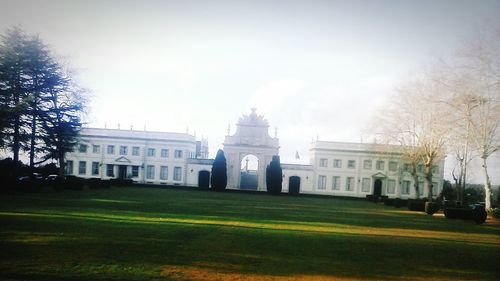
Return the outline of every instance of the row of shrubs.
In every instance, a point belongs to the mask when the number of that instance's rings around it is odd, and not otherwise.
[[[482,204],[478,204],[463,206],[459,206],[458,202],[446,201],[440,201],[428,202],[428,198],[418,199],[411,199],[389,198],[386,196],[381,196],[377,197],[372,195],[367,195],[367,199],[372,202],[383,202],[384,205],[391,206],[398,208],[406,206],[411,211],[424,212],[430,215],[432,215],[442,209],[444,210],[445,217],[451,219],[459,219],[472,220],[479,224],[485,223],[488,213],[493,217],[500,218],[500,208],[492,208],[487,212]]]
[[[457,219],[472,220],[478,224],[481,224],[485,222],[487,217],[487,213],[484,207],[484,206],[478,204],[472,206],[468,208],[445,208],[444,211],[445,217],[451,219]]]
[[[45,187],[53,187],[56,191],[67,190],[82,190],[86,188],[95,189],[104,188],[129,186],[133,184],[133,181],[130,179],[114,179],[104,180],[97,178],[91,178],[87,179],[74,176],[67,176],[64,178],[58,178],[52,181],[39,180],[35,180],[17,181],[11,183],[13,187],[17,190],[33,192],[41,191]]]

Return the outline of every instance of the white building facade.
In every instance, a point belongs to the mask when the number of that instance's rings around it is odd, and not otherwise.
[[[129,178],[138,183],[208,187],[213,160],[208,158],[208,140],[197,141],[195,136],[189,134],[107,129],[84,128],[81,133],[81,139],[75,151],[67,155],[67,174],[87,178],[111,179],[116,178]],[[283,171],[283,192],[354,197],[364,197],[368,195],[385,196],[392,198],[413,198],[417,197],[409,166],[404,160],[400,151],[401,147],[375,144],[317,141],[311,143],[309,165],[281,163]],[[267,120],[253,109],[250,114],[242,116],[237,123],[235,134],[231,135],[229,130],[224,142],[224,152],[227,160],[228,182],[227,189],[239,189],[261,191],[266,191],[265,176],[266,168],[274,155],[279,155],[279,140],[275,131],[275,137],[268,136],[269,125]],[[433,167],[433,197],[442,190],[444,169],[444,159]],[[418,165],[419,197],[429,197],[428,187],[424,180],[423,165]],[[256,167],[249,169],[248,160],[250,156],[257,160]]]
[[[312,193],[354,197],[366,197],[366,195],[387,196],[391,198],[417,198],[410,164],[404,160],[400,146],[362,143],[331,142],[325,141],[314,141],[311,148],[311,165],[314,171],[314,184],[312,188]],[[444,160],[440,160],[432,169],[433,173],[433,196],[437,196],[442,189],[444,172]],[[424,179],[424,170],[423,165],[417,165],[419,193],[418,197],[429,197],[429,188]]]
[[[136,182],[142,183],[176,185],[184,185],[193,179],[188,173],[190,169],[187,159],[194,159],[208,156],[208,146],[206,140],[196,141],[195,136],[189,134],[110,129],[84,128],[80,134],[80,140],[74,152],[68,154],[66,158],[66,174],[87,178],[111,179],[116,178],[129,178]]]

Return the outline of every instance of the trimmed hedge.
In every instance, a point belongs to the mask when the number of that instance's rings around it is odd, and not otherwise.
[[[427,201],[427,199],[409,199],[408,202],[408,210],[413,211],[425,212],[425,204]]]
[[[408,200],[406,199],[395,198],[394,201],[394,206],[397,208],[404,207],[408,206]]]
[[[65,180],[63,181],[62,185],[64,189],[79,190],[83,190],[86,183],[86,180],[83,178],[78,177],[74,176],[66,176]]]
[[[133,180],[131,179],[121,179],[118,178],[114,179],[110,179],[109,182],[111,186],[120,187],[130,186],[133,185]]]
[[[437,212],[439,211],[439,204],[435,202],[425,202],[425,211],[428,215],[432,215]]]
[[[383,201],[384,203],[384,205],[389,206],[393,206],[394,204],[394,199],[390,198],[388,198]]]
[[[485,209],[484,206],[479,205],[475,205],[471,207],[473,208],[446,208],[444,211],[445,217],[449,219],[455,219],[474,220],[477,224],[481,224],[485,222],[487,217],[487,214]]]

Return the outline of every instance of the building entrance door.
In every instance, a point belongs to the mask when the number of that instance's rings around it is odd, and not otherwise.
[[[127,166],[125,165],[119,165],[118,178],[122,179],[126,179],[127,177]]]
[[[300,192],[300,177],[296,176],[291,176],[289,179],[289,193],[292,194],[299,194]]]
[[[382,181],[380,179],[376,179],[374,183],[374,186],[373,195],[378,198],[380,195],[381,197],[382,189]]]

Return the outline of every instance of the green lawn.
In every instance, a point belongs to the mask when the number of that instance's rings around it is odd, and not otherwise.
[[[479,226],[467,221],[445,219],[441,214],[431,216],[363,201],[327,198],[282,196],[276,197],[262,194],[222,193],[200,191],[143,188],[115,188],[106,190],[66,191],[60,193],[20,193],[0,194],[0,280],[438,280],[500,280],[500,227],[498,221],[491,221]]]

